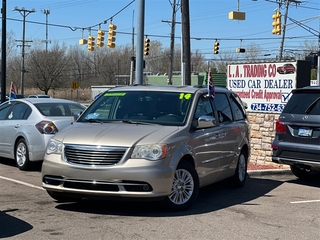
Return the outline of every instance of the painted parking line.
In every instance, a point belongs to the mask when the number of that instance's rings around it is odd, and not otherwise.
[[[297,201],[289,202],[293,204],[302,203],[309,203],[316,202],[320,202],[320,200],[307,200],[303,201]]]
[[[23,185],[34,188],[42,190],[46,190],[41,187],[31,184],[27,183],[17,180],[9,178],[8,178],[1,176],[0,175],[0,179],[6,180],[9,181]]]

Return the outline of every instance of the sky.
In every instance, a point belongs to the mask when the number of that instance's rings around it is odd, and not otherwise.
[[[68,45],[78,45],[80,38],[87,38],[91,31],[92,35],[96,35],[99,27],[107,32],[110,21],[117,26],[116,45],[131,45],[136,42],[136,36],[132,37],[133,30],[137,33],[137,26],[140,0],[7,0],[6,4],[7,14],[7,32],[13,31],[16,40],[22,40],[23,32],[23,16],[25,12],[14,10],[15,9],[36,10],[25,15],[25,40],[32,41],[37,39],[50,41],[49,46],[56,42]],[[191,51],[200,51],[208,60],[217,57],[213,53],[214,40],[218,40],[220,44],[220,54],[235,53],[237,48],[243,48],[255,44],[261,47],[261,56],[268,55],[274,56],[278,55],[282,36],[272,34],[272,16],[279,6],[275,0],[189,0],[190,32],[190,43]],[[305,40],[318,46],[320,26],[320,0],[301,0],[299,5],[294,4],[295,0],[291,0],[288,10],[288,16],[285,35],[284,51],[298,53]],[[144,33],[150,40],[150,46],[154,40],[161,42],[164,48],[170,48],[171,21],[173,9],[172,4],[175,0],[145,0],[145,24]],[[179,44],[181,40],[181,10],[178,4],[176,12],[175,43]],[[231,20],[227,17],[231,11],[245,12],[246,20]],[[283,4],[279,11],[285,16],[286,9]],[[27,42],[31,49],[33,42]],[[176,0],[177,5],[181,0]],[[22,43],[17,42],[17,46]]]

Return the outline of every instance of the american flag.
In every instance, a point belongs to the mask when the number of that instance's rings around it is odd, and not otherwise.
[[[209,68],[208,77],[208,92],[210,97],[214,98],[215,94],[214,79],[213,80],[212,75],[210,70]]]
[[[10,100],[15,99],[16,99],[16,92],[13,82],[11,82],[10,93]]]

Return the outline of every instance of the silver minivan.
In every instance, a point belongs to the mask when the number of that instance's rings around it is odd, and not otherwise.
[[[42,185],[51,197],[61,202],[68,201],[77,201],[84,198],[94,198],[113,199],[111,198],[161,200],[167,208],[178,211],[187,209],[195,202],[200,188],[224,179],[229,179],[235,187],[241,187],[246,180],[248,159],[250,154],[249,131],[249,124],[243,102],[234,92],[220,87],[215,87],[214,95],[209,95],[207,87],[199,86],[167,86],[134,85],[112,88],[100,95],[78,118],[73,125],[56,134],[49,142],[42,167]]]

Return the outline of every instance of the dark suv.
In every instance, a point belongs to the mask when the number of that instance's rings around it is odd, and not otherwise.
[[[272,162],[290,165],[293,174],[302,179],[319,178],[320,176],[320,86],[309,87],[311,86],[293,90],[292,95],[276,123],[276,131],[275,138],[272,144],[273,153],[272,156]]]

